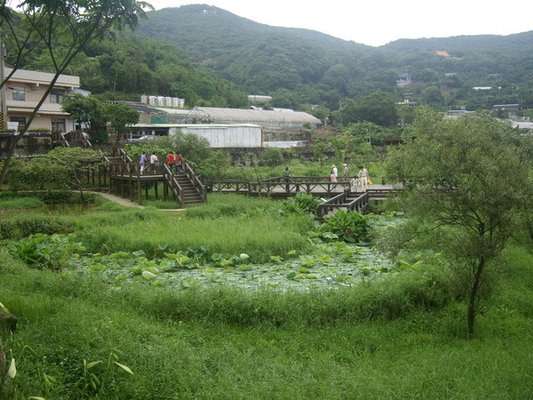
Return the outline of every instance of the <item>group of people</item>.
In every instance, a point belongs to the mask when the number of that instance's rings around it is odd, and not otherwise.
[[[369,184],[371,184],[368,171],[363,165],[360,165],[358,173],[350,181],[350,190],[354,192],[365,191],[367,190]],[[337,183],[338,170],[335,164],[333,164],[330,174],[330,179],[331,183]],[[344,168],[342,177],[344,182],[348,182],[350,175],[349,166],[345,162],[343,165]]]
[[[139,166],[140,174],[142,175],[146,169],[148,162],[150,169],[151,173],[155,173],[159,160],[155,152],[153,152],[149,158],[147,157],[146,152],[142,152],[142,153],[139,159]],[[181,173],[183,169],[183,156],[178,152],[174,153],[170,152],[166,157],[166,162],[170,169],[174,171],[175,175]]]

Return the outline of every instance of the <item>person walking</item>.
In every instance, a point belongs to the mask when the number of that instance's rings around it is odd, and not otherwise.
[[[366,192],[368,187],[369,174],[367,169],[362,165],[360,165],[359,168],[358,175],[357,175],[359,182],[359,184],[363,192]]]
[[[358,180],[355,176],[351,179],[350,184],[350,191],[355,193],[356,192],[358,191],[358,187],[359,185]]]
[[[170,171],[173,171],[175,167],[175,155],[173,152],[169,152],[166,156],[166,161]]]
[[[334,184],[333,187],[334,190],[336,188],[337,178],[337,168],[334,163],[332,166],[332,168],[330,174],[330,182]]]
[[[147,160],[147,157],[145,152],[142,152],[142,153],[139,159],[139,170],[141,175],[143,174]]]
[[[177,151],[175,157],[175,173],[178,174],[182,172],[183,166],[183,157],[180,152]]]
[[[156,166],[158,161],[158,158],[155,152],[154,151],[150,157],[150,165],[152,173],[155,174],[156,170]]]
[[[345,162],[343,165],[344,169],[343,170],[343,182],[346,182],[346,184],[349,180],[349,168],[347,164]]]

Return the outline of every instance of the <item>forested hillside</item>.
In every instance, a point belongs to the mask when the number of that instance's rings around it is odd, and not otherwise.
[[[241,107],[247,104],[246,93],[230,82],[222,79],[214,72],[191,63],[176,45],[159,40],[125,35],[118,33],[111,38],[98,42],[91,43],[72,61],[65,73],[80,76],[82,87],[107,99],[139,100],[141,94],[185,97],[187,106],[204,105],[226,107]],[[38,43],[31,44],[31,49],[21,62],[21,68],[45,71],[53,71],[53,65],[46,47]],[[3,37],[8,50],[7,64],[14,64],[17,56],[16,48],[8,31]],[[56,38],[60,46],[61,38]]]
[[[162,39],[176,45],[185,52],[195,64],[208,67],[226,79],[238,83],[245,91],[272,95],[277,103],[304,103],[321,104],[335,110],[343,98],[355,99],[379,90],[395,93],[400,101],[408,92],[411,100],[445,108],[465,107],[472,109],[508,102],[533,104],[533,32],[506,36],[466,36],[438,39],[401,40],[376,48],[342,40],[315,31],[274,27],[256,23],[215,7],[204,5],[191,5],[165,9],[149,13],[149,19],[142,23],[136,34],[146,37]],[[398,75],[408,73],[413,84],[401,90],[397,85]],[[475,86],[492,86],[494,90],[478,93],[471,89]],[[438,55],[437,51],[447,52],[448,56]]]
[[[127,35],[117,33],[115,39],[89,44],[66,71],[80,76],[83,87],[106,98],[135,100],[142,94],[184,97],[188,108],[197,105],[229,107],[247,106],[247,94],[260,94],[273,96],[272,106],[311,110],[321,118],[354,102],[366,103],[370,100],[387,99],[387,104],[408,100],[410,104],[428,104],[441,109],[465,108],[473,110],[503,103],[519,103],[524,107],[533,108],[533,31],[509,36],[467,36],[433,39],[399,40],[377,48],[339,39],[311,30],[274,27],[257,23],[215,7],[204,5],[191,5],[151,12],[134,33]],[[22,68],[50,70],[51,61],[44,48],[37,43],[22,63]],[[3,36],[9,50],[14,47],[5,31]],[[16,51],[8,52],[8,62],[13,63]],[[409,79],[405,85],[398,85],[399,79]],[[473,87],[491,87],[486,90],[474,90]],[[318,110],[311,105],[322,105]]]

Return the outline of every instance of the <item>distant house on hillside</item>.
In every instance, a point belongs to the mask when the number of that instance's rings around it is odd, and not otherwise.
[[[520,111],[520,104],[495,104],[497,105],[493,105],[492,112],[495,115],[500,118],[507,118],[518,115]]]
[[[248,101],[251,103],[267,103],[273,100],[271,96],[261,95],[248,95]]]
[[[397,78],[396,83],[397,87],[398,87],[402,88],[410,86],[411,84],[412,83],[410,74],[406,73],[403,73],[398,75],[398,80]]]
[[[454,119],[465,116],[470,114],[474,114],[476,112],[472,111],[468,111],[463,109],[458,109],[454,110],[448,110],[445,115],[446,118]]]

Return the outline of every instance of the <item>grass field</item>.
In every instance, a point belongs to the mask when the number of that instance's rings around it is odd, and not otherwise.
[[[47,399],[505,399],[531,399],[533,395],[533,273],[533,255],[521,243],[511,243],[492,267],[493,290],[484,301],[484,313],[478,316],[476,339],[466,341],[465,305],[457,299],[456,279],[448,272],[430,265],[339,290],[276,293],[268,290],[246,291],[220,286],[205,290],[179,290],[133,282],[126,284],[110,283],[94,274],[82,274],[72,270],[54,271],[30,268],[0,246],[0,302],[19,318],[16,332],[10,333],[1,321],[0,335],[8,363],[14,358],[18,369],[14,379],[3,377],[3,398],[22,399],[37,395]],[[257,248],[256,259],[297,247],[304,252],[307,245],[302,221],[280,220],[275,211],[277,205],[263,200],[248,201],[223,197],[185,215],[167,214],[154,210],[123,210],[105,202],[88,212],[58,210],[50,217],[61,222],[52,226],[40,203],[21,202],[27,213],[49,230],[69,226],[88,247],[114,249],[156,251],[163,238],[168,245],[181,247],[202,242],[232,255],[241,248]],[[1,231],[19,235],[25,216],[12,203],[2,211]],[[189,239],[183,242],[167,235],[175,226],[177,233],[184,229]],[[201,226],[205,236],[198,237],[194,226]]]

